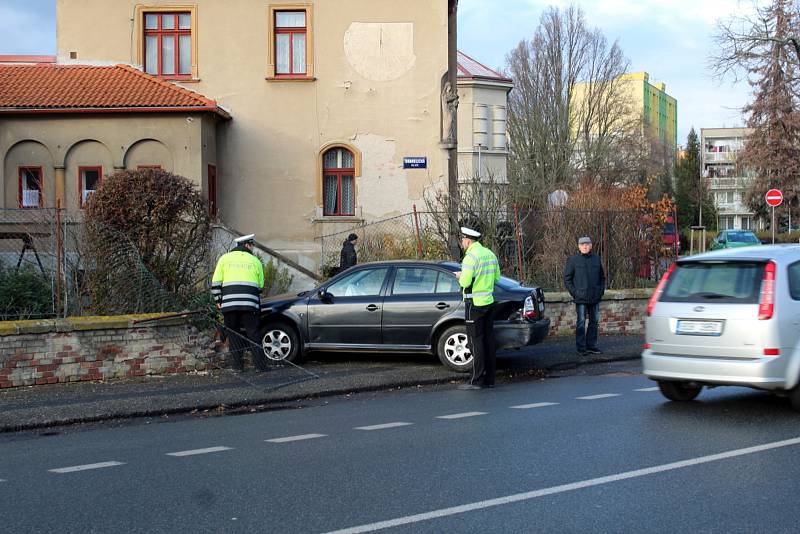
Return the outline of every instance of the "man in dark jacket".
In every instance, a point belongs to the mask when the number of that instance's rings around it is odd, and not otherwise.
[[[577,352],[580,356],[588,353],[597,354],[603,353],[597,345],[598,336],[599,304],[605,289],[605,276],[599,256],[591,252],[593,243],[589,237],[581,237],[578,241],[579,253],[572,256],[568,259],[564,271],[564,285],[572,297],[576,308],[576,328],[575,332]],[[588,317],[588,328],[585,326]]]
[[[344,242],[341,252],[340,259],[340,272],[357,264],[357,255],[355,247],[358,241],[358,237],[355,233],[351,233]]]

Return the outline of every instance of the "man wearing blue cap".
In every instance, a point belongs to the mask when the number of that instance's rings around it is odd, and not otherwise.
[[[585,236],[578,239],[578,246],[579,252],[568,259],[564,271],[564,284],[575,304],[576,312],[576,326],[575,333],[577,353],[582,356],[588,353],[601,355],[602,351],[597,347],[598,335],[599,311],[599,303],[605,291],[605,275],[599,256],[592,252],[592,241],[590,237]],[[588,327],[585,325],[588,317]]]

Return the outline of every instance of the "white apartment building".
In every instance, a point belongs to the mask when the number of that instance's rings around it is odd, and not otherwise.
[[[703,177],[708,180],[709,187],[717,212],[717,225],[719,229],[747,229],[756,230],[763,228],[763,223],[756,218],[743,202],[744,193],[752,178],[736,162],[737,157],[744,145],[745,138],[751,131],[747,128],[701,128],[701,157]]]

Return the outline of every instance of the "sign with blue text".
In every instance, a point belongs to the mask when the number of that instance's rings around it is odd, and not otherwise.
[[[404,157],[403,162],[403,169],[422,169],[427,168],[427,157]]]

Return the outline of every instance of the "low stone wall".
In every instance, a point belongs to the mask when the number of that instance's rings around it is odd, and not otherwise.
[[[139,325],[134,321],[161,316],[156,314],[106,317],[80,317],[54,320],[12,321],[0,323],[0,388],[19,386],[175,373],[206,369],[215,355],[215,342],[200,332],[184,319],[174,319]]]
[[[630,290],[607,290],[599,307],[600,316],[599,323],[600,333],[615,334],[643,334],[646,308],[653,289],[634,289]],[[575,307],[569,294],[563,293],[545,293],[546,309],[545,314],[550,320],[550,335],[574,335],[576,318]]]

